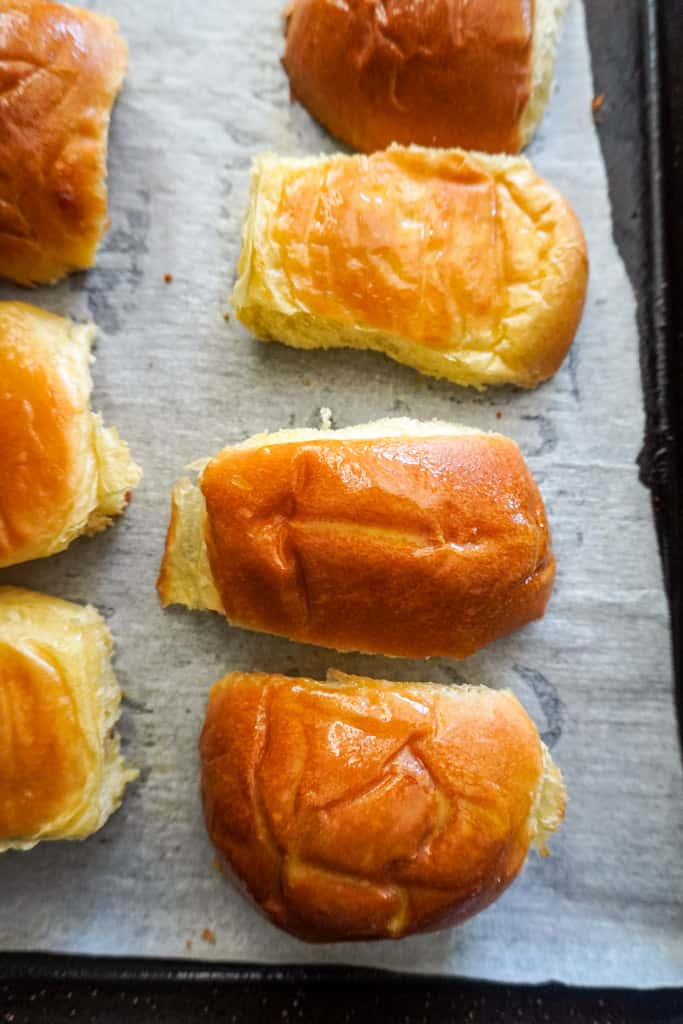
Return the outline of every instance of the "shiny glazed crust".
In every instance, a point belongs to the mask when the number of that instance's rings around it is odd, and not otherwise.
[[[110,113],[127,68],[127,48],[112,18],[73,7],[39,0],[0,0],[0,239],[0,275],[26,285],[54,282],[72,270],[88,268],[94,264],[97,245],[108,225],[106,181],[107,138]]]
[[[509,383],[532,388],[557,372],[581,322],[587,283],[588,264],[583,232],[567,200],[536,173],[526,158],[394,147],[371,156],[287,159],[265,154],[254,163],[249,204],[243,228],[243,245],[232,302],[239,319],[261,340],[277,340],[299,348],[353,347],[375,349],[426,374],[477,387]]]
[[[115,429],[104,427],[100,416],[90,412],[90,351],[96,331],[93,325],[81,325],[22,303],[0,302],[0,436],[3,442],[0,463],[0,568],[49,555],[65,549],[76,537],[105,529],[126,507],[131,489],[140,481],[141,473]]]
[[[83,839],[101,827],[120,804],[126,784],[136,777],[138,772],[127,768],[119,752],[119,740],[113,731],[119,715],[121,694],[110,664],[112,639],[100,615],[91,606],[81,606],[15,587],[0,587],[0,853],[10,849],[30,849],[43,839]]]
[[[379,681],[331,671],[327,683],[278,675],[231,673],[213,686],[200,745],[205,819],[210,839],[258,906],[279,926],[306,940],[316,942],[393,938],[458,924],[493,902],[520,871],[531,845],[546,854],[546,838],[561,825],[566,797],[560,774],[527,714],[511,693],[479,688]]]
[[[184,479],[174,488],[172,517],[159,579],[162,602],[223,611],[232,624],[336,649],[409,657],[449,656],[463,659],[491,641],[542,616],[552,588],[555,566],[542,499],[517,447],[510,439],[445,423],[390,419],[341,431],[287,431],[258,436],[218,454],[200,473],[199,487]]]
[[[388,4],[361,0],[291,0],[286,10],[286,41],[283,63],[289,77],[292,98],[298,100],[335,136],[356,149],[371,153],[394,142],[439,147],[460,147],[494,153],[516,153],[533,135],[549,99],[560,21],[568,0],[420,0],[389,0]]]

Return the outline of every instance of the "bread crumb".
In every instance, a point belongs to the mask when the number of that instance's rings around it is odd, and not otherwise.
[[[598,112],[603,105],[605,98],[605,94],[603,93],[594,97],[592,104],[592,108],[594,112]]]
[[[320,407],[320,419],[321,429],[326,430],[330,429],[332,426],[332,413],[330,407]]]
[[[192,949],[193,943],[193,939],[189,938],[185,940],[185,947],[188,951]]]
[[[498,410],[496,412],[496,417],[499,421],[502,417],[502,411]]]
[[[202,940],[210,944],[215,944],[216,940],[215,934],[210,928],[206,928],[202,931],[201,936]]]
[[[230,320],[230,313],[227,311],[226,310],[223,314],[223,318],[226,322]]]
[[[172,283],[173,279],[173,275],[170,273],[166,273],[164,276],[164,282],[168,284]]]

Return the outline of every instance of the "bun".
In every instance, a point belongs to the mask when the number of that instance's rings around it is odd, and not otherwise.
[[[205,821],[212,842],[263,911],[280,927],[310,942],[395,938],[458,924],[493,902],[521,870],[530,846],[545,854],[547,837],[561,825],[566,797],[560,774],[527,714],[510,691],[380,681],[331,671],[327,682],[268,674],[232,672],[213,686],[200,743]]]
[[[90,350],[96,331],[94,325],[81,325],[22,303],[2,302],[0,308],[0,436],[4,440],[0,462],[0,568],[49,555],[65,549],[77,536],[102,531],[125,509],[130,491],[141,479],[141,471],[132,461],[127,447],[113,428],[104,428],[101,417],[90,412],[89,403],[92,384],[89,370]]]
[[[462,658],[543,614],[552,587],[555,566],[542,499],[516,444],[507,438],[446,423],[391,419],[339,431],[291,430],[261,435],[223,451],[203,467],[198,487],[183,479],[174,489],[172,515],[158,584],[163,603],[222,610],[233,624],[331,648],[416,658],[440,655]]]
[[[289,77],[291,92],[333,135],[365,153],[381,149],[393,142],[515,153],[530,140],[542,116],[550,94],[559,26],[568,0],[471,0],[466,4],[451,0],[396,0],[383,4],[355,0],[291,0],[287,11],[286,44],[283,63]]]
[[[42,840],[82,839],[99,829],[120,804],[125,786],[139,773],[125,767],[113,729],[118,718],[121,694],[110,664],[112,639],[97,610],[15,587],[0,587],[0,851],[30,849]]]
[[[108,225],[106,180],[107,136],[110,112],[127,69],[127,48],[113,19],[74,7],[37,0],[4,0],[0,5],[0,247],[0,275],[24,284],[53,283],[71,271],[93,266],[97,245]]]
[[[508,383],[531,388],[553,375],[562,363],[580,322],[587,285],[587,256],[582,230],[567,201],[521,158],[395,147],[367,158],[339,156],[302,159],[261,156],[254,166],[237,280],[232,299],[238,318],[261,340],[277,340],[298,348],[348,347],[377,350],[428,375],[479,388]]]

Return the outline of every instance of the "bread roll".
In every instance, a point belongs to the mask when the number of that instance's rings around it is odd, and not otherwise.
[[[547,838],[560,826],[566,795],[560,774],[527,714],[510,692],[474,687],[380,681],[331,671],[326,682],[257,673],[232,672],[213,686],[200,743],[205,819],[210,839],[256,902],[277,926],[312,942],[394,938],[456,925],[491,904],[518,874],[531,846],[545,855]]]
[[[510,383],[530,388],[556,373],[572,341],[582,315],[587,283],[587,256],[582,230],[567,201],[521,158],[395,147],[367,158],[340,156],[300,159],[261,156],[254,166],[237,280],[232,299],[238,318],[261,340],[277,340],[298,348],[349,347],[375,349],[426,374],[477,387]]]
[[[96,13],[42,0],[0,0],[0,259],[0,275],[24,284],[52,283],[69,272],[90,267],[94,264],[97,245],[108,225],[106,180],[107,138],[110,113],[127,68],[127,48],[113,19]]]
[[[541,496],[513,440],[447,423],[391,419],[338,431],[290,430],[260,435],[220,453],[202,468],[198,487],[185,478],[174,488],[171,519],[159,581],[162,602],[223,611],[233,624],[332,648],[415,658],[442,655],[462,658],[543,614],[552,587],[555,565]]]
[[[102,531],[126,508],[130,490],[140,481],[141,471],[132,461],[127,447],[113,428],[105,428],[99,415],[91,413],[89,405],[92,383],[89,370],[90,350],[97,329],[92,325],[80,325],[22,303],[1,302],[0,313],[0,568],[49,555],[65,549],[77,536]]]
[[[0,851],[30,849],[42,840],[82,839],[101,828],[120,803],[125,785],[137,776],[137,772],[126,767],[119,751],[119,740],[113,731],[119,716],[121,694],[110,663],[113,640],[97,610],[15,587],[0,587]]]
[[[515,153],[529,141],[542,117],[550,93],[560,21],[568,0],[416,0],[391,0],[386,4],[363,0],[289,0],[284,61],[292,93],[332,134],[358,150],[369,152],[396,142]]]

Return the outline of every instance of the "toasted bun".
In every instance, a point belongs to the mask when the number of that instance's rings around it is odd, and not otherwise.
[[[158,585],[163,602],[222,610],[233,624],[331,648],[418,658],[439,655],[462,658],[543,614],[552,587],[555,566],[542,499],[517,447],[510,439],[439,422],[425,423],[398,419],[340,431],[282,431],[224,450],[204,466],[198,488],[185,479],[174,490],[173,513]]]
[[[110,112],[126,71],[127,48],[113,19],[74,7],[37,0],[0,0],[0,263],[0,275],[25,284],[52,283],[70,271],[93,266],[97,244],[107,226],[106,155]]]
[[[0,853],[8,849],[28,849],[47,839],[82,839],[100,828],[120,804],[124,788],[138,773],[125,767],[113,729],[118,718],[121,694],[110,664],[112,641],[104,622],[94,608],[70,603],[16,587],[0,587]]]
[[[477,387],[509,383],[531,388],[557,372],[580,323],[587,285],[587,256],[582,230],[568,202],[521,158],[396,147],[373,156],[288,159],[265,155],[255,162],[237,281],[232,299],[238,318],[262,340],[277,340],[299,348],[353,347],[375,349],[426,374]]]
[[[293,96],[336,137],[361,151],[372,152],[395,142],[440,147],[460,147],[494,153],[515,153],[529,140],[542,116],[550,93],[560,21],[568,0],[440,0],[392,0],[387,4],[358,0],[291,0],[286,13],[286,46],[283,60]]]
[[[547,837],[558,828],[564,813],[565,793],[560,774],[527,714],[512,694],[480,688],[380,681],[331,671],[327,683],[278,675],[231,673],[213,686],[200,745],[205,819],[210,838],[255,901],[277,925],[310,942],[395,938],[458,924],[490,904],[518,874],[532,845],[545,854]]]
[[[0,568],[62,551],[76,536],[102,531],[126,506],[130,490],[140,481],[141,473],[114,428],[104,428],[100,416],[91,413],[89,403],[92,384],[89,370],[90,350],[96,332],[93,325],[81,326],[23,303],[0,302],[0,437],[3,441],[0,462]]]

